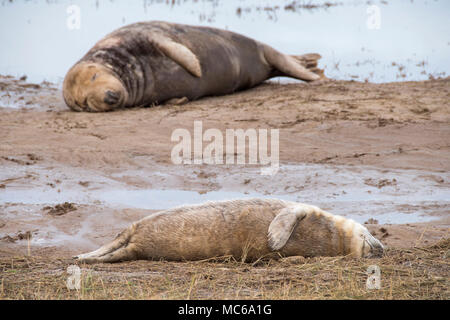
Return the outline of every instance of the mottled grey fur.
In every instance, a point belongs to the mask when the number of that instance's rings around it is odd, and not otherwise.
[[[101,40],[79,61],[67,73],[63,87],[63,94],[67,105],[75,111],[106,111],[125,107],[146,106],[184,97],[194,100],[204,96],[228,94],[240,90],[252,87],[274,76],[287,76],[307,81],[317,80],[324,74],[317,67],[318,54],[310,54],[299,56],[289,56],[279,52],[267,45],[233,32],[207,27],[183,25],[158,21],[131,24],[116,30]]]

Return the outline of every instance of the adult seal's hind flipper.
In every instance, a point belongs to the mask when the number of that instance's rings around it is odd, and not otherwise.
[[[268,64],[272,66],[279,71],[281,76],[287,76],[301,80],[308,81],[313,81],[321,79],[321,75],[314,72],[314,71],[318,72],[321,70],[316,68],[318,58],[319,60],[321,55],[313,55],[313,54],[302,56],[292,56],[284,54],[279,52],[273,48],[267,45],[263,44],[264,56]],[[309,70],[310,68],[314,68],[313,70]],[[315,62],[316,66],[313,66]]]
[[[327,79],[324,74],[324,70],[318,67],[318,61],[322,58],[320,54],[316,53],[307,53],[309,54],[297,55],[290,56],[297,60],[300,64],[311,72],[315,73],[319,76],[321,80],[323,80]]]

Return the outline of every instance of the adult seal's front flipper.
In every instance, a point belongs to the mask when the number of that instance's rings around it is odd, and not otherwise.
[[[155,45],[158,48],[168,57],[177,63],[185,69],[194,76],[199,78],[202,76],[202,72],[201,65],[197,57],[189,48],[184,45],[177,42],[166,36],[156,33],[151,35],[150,41],[152,41]]]

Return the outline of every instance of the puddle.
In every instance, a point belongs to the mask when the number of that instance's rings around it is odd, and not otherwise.
[[[194,191],[183,190],[176,175],[200,183],[201,179],[192,178],[197,169],[187,168],[175,172],[167,171],[149,175],[146,181],[148,185],[158,185],[160,188],[132,187],[120,181],[120,177],[139,176],[127,171],[114,175],[119,180],[112,180],[97,175],[93,172],[83,173],[54,167],[52,180],[58,177],[58,172],[64,172],[64,180],[57,188],[51,188],[45,183],[46,179],[41,182],[35,172],[33,187],[25,188],[16,181],[0,191],[0,205],[20,204],[25,205],[53,205],[66,202],[72,202],[78,205],[93,205],[97,207],[113,208],[118,210],[133,209],[162,210],[182,205],[232,199],[261,198],[278,198],[286,200],[313,204],[333,213],[343,215],[362,223],[373,217],[381,223],[408,223],[432,221],[450,212],[450,190],[447,183],[437,183],[435,175],[416,172],[412,170],[400,170],[385,172],[370,167],[358,168],[343,166],[311,165],[283,165],[275,177],[260,176],[257,169],[232,169],[228,174],[209,178],[208,183],[214,182],[221,187],[215,190],[203,190],[202,184],[186,185],[182,186]],[[89,189],[79,186],[78,180],[88,174],[91,180]],[[450,174],[440,173],[439,178],[449,182]],[[246,183],[240,185],[239,181],[250,176]],[[24,176],[23,172],[17,171],[13,175]],[[29,220],[35,219],[36,214],[29,214]],[[7,178],[6,170],[0,178]],[[171,176],[173,180],[159,180]],[[140,176],[145,177],[145,173],[141,172]],[[9,213],[8,218],[14,218]]]
[[[50,1],[0,0],[0,41],[2,45],[0,52],[0,74],[9,74],[17,76],[27,75],[30,82],[52,81],[60,84],[67,70],[102,37],[113,30],[127,24],[139,21],[163,19],[174,22],[217,27],[235,31],[269,44],[286,53],[299,54],[309,52],[318,52],[322,54],[321,66],[325,67],[327,76],[337,79],[352,79],[360,81],[384,82],[404,80],[425,80],[432,76],[446,76],[450,71],[450,25],[447,20],[450,4],[447,0],[426,1],[422,0],[372,1],[345,0],[335,1],[294,1],[290,0],[270,1],[251,0],[247,1],[236,0],[132,1],[86,1],[76,5],[80,13],[80,29],[69,27],[68,22],[73,13],[68,13],[68,8],[74,4],[71,0]],[[372,2],[376,9],[368,9]]]
[[[246,192],[214,191],[202,194],[197,192],[181,190],[153,190],[117,190],[104,192],[97,197],[105,203],[137,208],[162,210],[186,204],[197,204],[209,201],[217,201],[229,199],[272,198],[277,198],[289,201],[295,201],[302,202],[302,195],[266,195],[254,192]],[[328,209],[332,212],[340,211],[345,216],[353,219],[363,224],[370,216],[374,216],[381,224],[388,223],[394,223],[396,224],[418,222],[425,222],[435,220],[437,217],[427,216],[423,214],[428,211],[426,207],[431,204],[435,204],[435,201],[444,202],[450,207],[450,202],[435,196],[432,200],[428,199],[416,202],[415,203],[421,207],[417,212],[403,213],[396,207],[401,205],[401,200],[396,200],[396,202],[392,202],[390,197],[384,197],[388,199],[388,203],[380,203],[380,198],[373,199],[372,197],[365,195],[357,194],[347,195],[344,197],[335,199],[331,202],[324,201],[320,198],[314,199],[313,203]],[[361,208],[365,208],[363,213]]]
[[[201,193],[195,191],[177,190],[162,190],[148,189],[146,190],[114,190],[100,193],[97,196],[102,202],[116,205],[136,208],[162,210],[186,204],[197,204],[209,201],[218,201],[226,199],[270,198],[258,193],[248,193],[225,191],[213,191],[201,194]]]
[[[30,204],[45,204],[52,205],[67,202],[71,202],[84,204],[93,203],[94,201],[90,195],[84,193],[80,193],[75,191],[66,191],[62,193],[52,189],[48,190],[36,189],[32,189],[24,190],[12,188],[9,188],[3,191],[0,191],[0,204],[13,203]]]
[[[450,213],[450,201],[436,197],[429,199],[418,199],[414,202],[409,199],[408,204],[415,206],[415,211],[403,207],[403,201],[394,197],[385,196],[373,198],[369,195],[354,194],[336,198],[331,201],[325,201],[320,197],[308,197],[310,201],[305,201],[301,194],[289,195],[284,194],[278,195],[266,195],[254,192],[215,191],[204,193],[199,192],[173,189],[167,190],[148,189],[140,190],[124,190],[95,191],[88,195],[71,192],[61,193],[30,190],[1,191],[0,196],[0,205],[7,205],[13,203],[19,203],[27,205],[41,205],[56,204],[66,202],[74,202],[78,204],[93,204],[111,207],[118,209],[133,208],[155,210],[162,210],[188,204],[199,204],[208,201],[216,201],[234,199],[265,198],[278,198],[284,200],[311,203],[333,213],[342,215],[362,223],[371,218],[377,219],[380,224],[390,223],[395,224],[435,221],[438,217],[429,215],[436,211],[436,207],[440,207]],[[30,219],[37,214],[30,214]]]

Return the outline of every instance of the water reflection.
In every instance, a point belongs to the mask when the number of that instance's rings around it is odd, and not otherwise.
[[[286,53],[298,54],[309,52],[318,52],[322,54],[321,66],[326,68],[326,74],[332,78],[379,82],[406,80],[423,80],[432,77],[445,77],[450,71],[450,63],[448,59],[450,52],[450,26],[447,15],[450,8],[450,2],[444,0],[428,1],[399,0],[395,1],[306,1],[286,0],[272,1],[250,0],[145,0],[141,1],[105,0],[76,2],[68,0],[47,0],[20,1],[1,0],[0,5],[0,42],[2,46],[0,53],[0,74],[27,75],[30,82],[46,80],[60,82],[68,69],[98,40],[113,30],[126,24],[146,20],[164,20],[174,22],[218,27],[238,32],[267,43]],[[69,9],[72,5],[79,8],[79,29],[69,22],[77,12]]]

